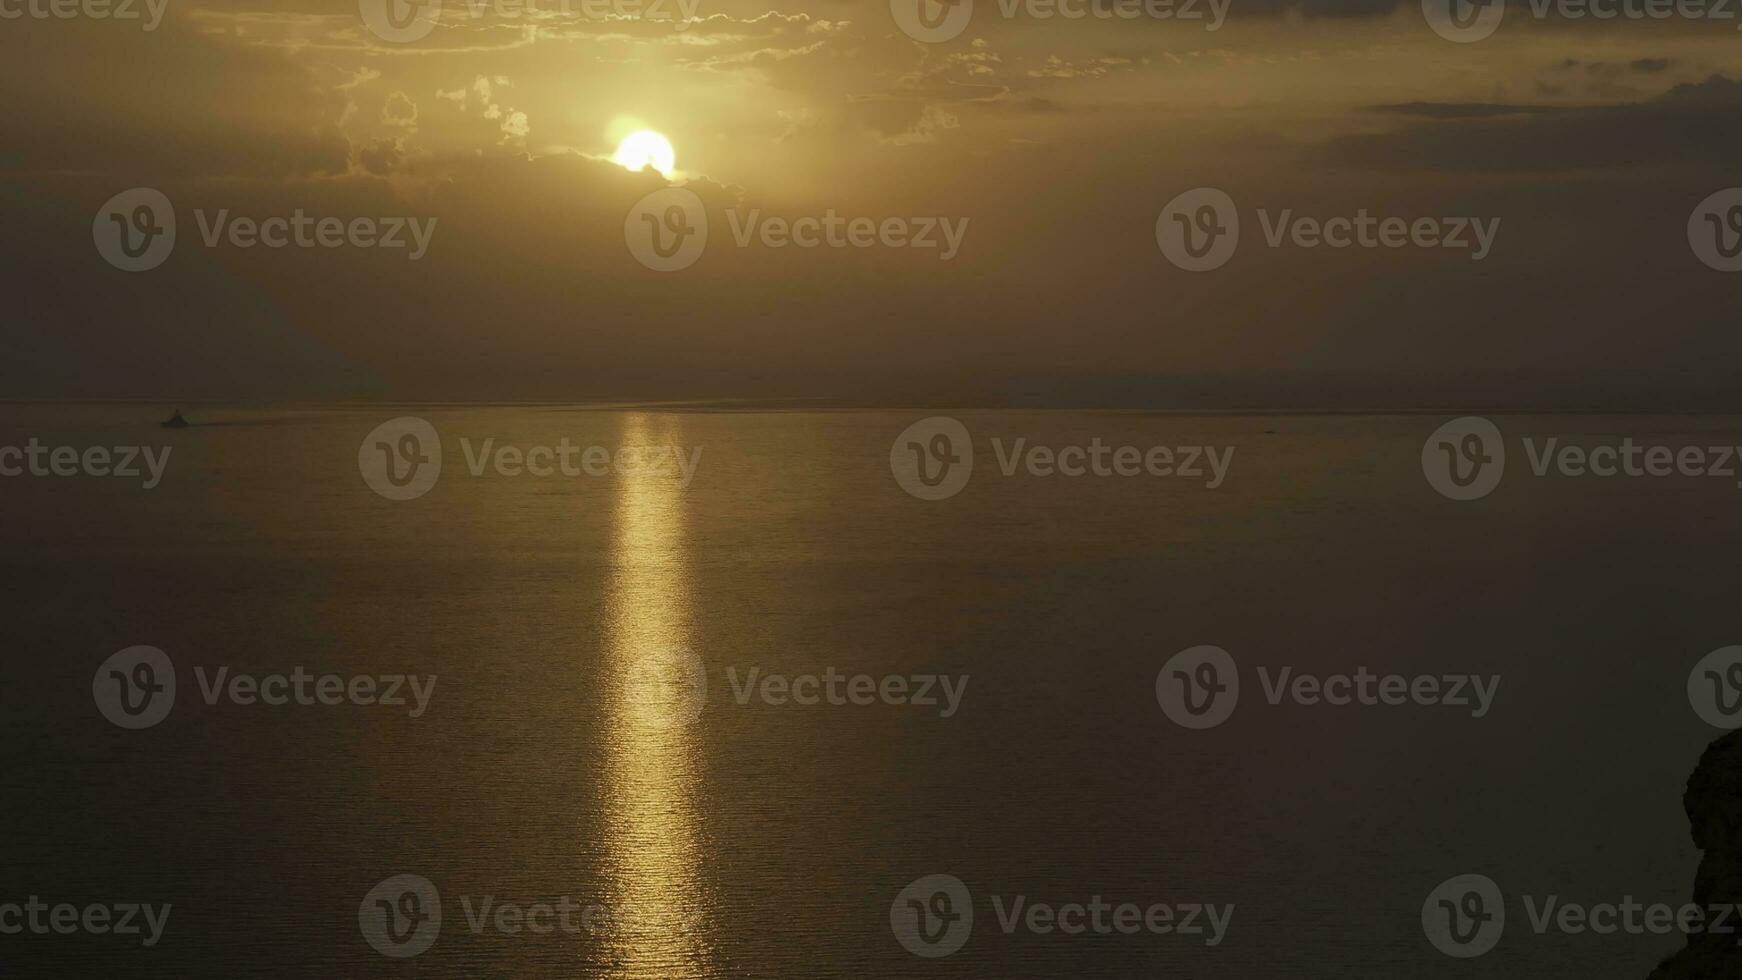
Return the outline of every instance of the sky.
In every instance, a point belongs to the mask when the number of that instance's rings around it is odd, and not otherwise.
[[[1742,213],[1717,194],[1742,182],[1742,4],[1704,16],[1592,19],[1546,2],[1509,4],[1479,41],[1418,3],[1251,0],[1120,2],[1139,16],[1049,16],[1052,0],[822,0],[569,0],[449,2],[392,21],[366,0],[127,0],[138,20],[88,16],[103,0],[60,0],[74,16],[36,15],[50,0],[0,0],[0,84],[10,96],[0,139],[0,287],[8,296],[4,398],[533,400],[783,398],[1219,407],[1376,407],[1426,401],[1595,407],[1729,399],[1741,276],[1711,251],[1742,240]],[[174,211],[174,248],[150,270],[117,268],[97,241],[131,219],[133,188],[156,190]],[[674,200],[705,212],[706,246],[681,269],[650,268],[633,241],[670,218]],[[1170,233],[1221,234],[1198,190],[1219,191],[1239,224],[1216,268],[1187,269],[1163,245]],[[228,223],[371,219],[375,234],[267,248]],[[632,171],[611,159],[624,135],[659,132],[676,152],[673,172]],[[1349,239],[1361,218],[1432,232],[1370,247]],[[783,243],[794,221],[837,230],[812,248]],[[903,29],[930,22],[959,33],[933,41]],[[376,242],[396,222],[406,248]],[[395,22],[425,36],[393,40]]]

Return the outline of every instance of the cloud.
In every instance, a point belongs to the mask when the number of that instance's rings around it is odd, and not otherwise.
[[[410,128],[415,125],[418,114],[417,106],[404,91],[395,91],[385,100],[381,112],[381,120],[390,125],[403,128]]]
[[[25,171],[124,174],[139,180],[198,175],[298,176],[345,173],[351,148],[336,124],[344,112],[346,97],[309,68],[272,52],[197,32],[187,20],[171,16],[154,33],[144,35],[120,22],[74,20],[56,23],[49,31],[34,23],[0,31],[0,89],[37,96],[10,100],[6,133]]]
[[[1073,62],[1054,54],[1048,56],[1042,64],[1027,70],[1026,74],[1032,78],[1055,78],[1060,79],[1099,78],[1111,71],[1132,64],[1129,58],[1105,56]]]
[[[405,155],[399,140],[391,138],[377,138],[354,147],[353,160],[358,170],[377,176],[387,176],[399,168]]]
[[[1543,106],[1481,103],[1447,103],[1413,102],[1372,107],[1372,111],[1432,119],[1466,119],[1532,115],[1566,110]]]
[[[525,112],[510,110],[504,116],[500,129],[506,140],[523,141],[530,132],[530,127]]]
[[[1520,172],[1614,170],[1667,167],[1730,166],[1742,151],[1742,134],[1733,123],[1742,108],[1742,82],[1715,74],[1702,82],[1679,85],[1652,99],[1619,105],[1555,108],[1515,105],[1439,105],[1427,103],[1379,107],[1383,111],[1412,118],[1415,122],[1392,132],[1343,135],[1330,141],[1325,158],[1334,165],[1385,169],[1470,172]]]

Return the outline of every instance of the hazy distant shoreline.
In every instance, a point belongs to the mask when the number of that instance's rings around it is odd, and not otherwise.
[[[283,410],[316,412],[395,409],[454,410],[501,408],[580,412],[651,411],[678,413],[758,413],[1005,412],[1078,413],[1199,417],[1428,417],[1470,415],[1493,416],[1742,417],[1742,408],[1538,407],[1476,403],[1427,406],[1319,407],[1231,406],[1219,407],[1175,407],[1081,404],[1001,404],[970,402],[917,402],[883,403],[799,398],[587,401],[482,399],[478,400],[352,399],[325,401],[268,401],[129,399],[0,399],[0,405],[54,407],[137,405],[147,414],[179,408],[188,412]]]

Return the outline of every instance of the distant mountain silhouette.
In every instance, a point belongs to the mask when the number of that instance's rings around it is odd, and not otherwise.
[[[1693,902],[1703,908],[1742,902],[1742,729],[1722,736],[1707,746],[1689,780],[1683,800],[1695,845],[1705,852],[1695,878]],[[1737,936],[1700,933],[1689,934],[1687,947],[1658,965],[1648,980],[1685,980],[1742,977],[1742,946],[1737,946]]]

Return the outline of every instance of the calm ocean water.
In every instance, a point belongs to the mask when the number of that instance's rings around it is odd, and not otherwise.
[[[1680,937],[1534,934],[1517,914],[1497,952],[1470,962],[1443,957],[1422,937],[1422,898],[1448,876],[1480,871],[1511,892],[1581,901],[1686,902],[1697,862],[1679,797],[1699,752],[1717,733],[1689,709],[1688,670],[1705,652],[1740,641],[1735,556],[1742,490],[1725,478],[1538,480],[1518,457],[1493,495],[1467,504],[1444,499],[1423,478],[1419,455],[1440,417],[954,412],[976,438],[974,477],[950,500],[916,500],[890,474],[891,440],[926,412],[771,412],[431,406],[191,410],[193,428],[160,430],[155,406],[12,406],[0,414],[0,445],[174,446],[163,479],[16,477],[2,479],[8,681],[0,690],[4,901],[171,903],[171,919],[154,947],[118,936],[8,936],[0,974],[23,977],[1643,977]],[[1246,668],[1502,676],[1486,716],[1447,706],[1270,706],[1250,681],[1230,722],[1209,731],[1182,730],[1158,708],[1155,676],[1172,654],[1200,643],[1224,647]],[[990,439],[1049,445],[1234,446],[1227,479],[1003,476]],[[1070,935],[1001,928],[994,901],[1234,905],[1225,935]],[[436,677],[427,706],[206,703],[200,677],[289,673]],[[468,450],[560,444],[699,449],[689,482],[672,466],[593,476],[470,475]],[[958,705],[786,703],[737,693],[750,669],[766,675],[967,676]],[[947,959],[912,956],[891,932],[891,901],[917,877],[954,874],[975,896],[972,938]],[[93,676],[112,653],[145,643],[175,662],[176,706],[159,725],[132,732],[109,723],[93,703]],[[441,433],[442,476],[416,500],[385,500],[359,474],[359,445],[394,415],[418,415]],[[1742,445],[1742,419],[1498,416],[1508,436]],[[409,873],[440,891],[440,936],[417,957],[386,958],[364,941],[358,907],[381,881]],[[588,928],[531,932],[483,904],[606,909]]]

